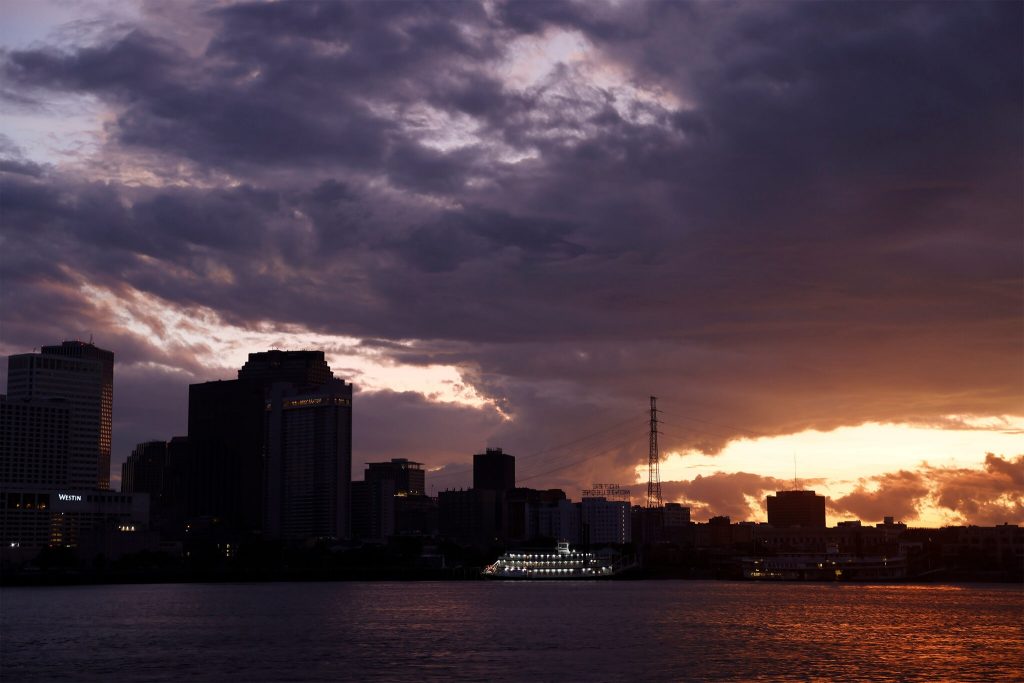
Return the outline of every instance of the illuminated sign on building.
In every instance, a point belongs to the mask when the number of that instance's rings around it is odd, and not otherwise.
[[[58,493],[58,499],[62,501],[76,501],[81,502],[83,499],[82,495],[74,494]]]
[[[351,405],[349,399],[332,396],[328,397],[305,398],[286,400],[282,402],[283,409],[290,409],[317,406],[326,405],[333,405],[346,406]],[[269,410],[270,405],[268,402],[267,406]]]

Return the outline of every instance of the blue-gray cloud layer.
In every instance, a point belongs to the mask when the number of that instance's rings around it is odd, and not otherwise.
[[[83,280],[119,291],[134,287],[180,305],[206,305],[238,325],[264,320],[375,340],[420,340],[390,351],[399,362],[458,364],[480,391],[500,400],[514,422],[478,421],[468,435],[529,449],[590,428],[594,416],[641,408],[648,393],[660,394],[686,414],[769,433],[878,420],[934,419],[943,415],[1019,413],[1021,390],[1022,60],[1020,3],[542,3],[258,3],[163,13],[155,4],[134,27],[114,27],[87,45],[45,45],[2,53],[3,92],[23,111],[70,93],[92,95],[112,112],[99,155],[78,171],[37,164],[8,145],[2,176],[4,342],[27,349],[79,330],[108,329],[124,362],[154,360],[203,376],[189,357],[168,358],[155,340],[137,340],[92,318],[77,285]],[[568,59],[532,83],[512,79],[513,47],[562,33],[587,46],[587,65]],[[172,430],[159,416],[126,409],[126,434]],[[140,167],[175,184],[141,185],[103,171]],[[692,432],[672,443],[716,449],[728,435]],[[623,452],[606,474],[626,476],[634,456]],[[436,406],[429,422],[466,418]],[[175,36],[209,36],[199,47]]]

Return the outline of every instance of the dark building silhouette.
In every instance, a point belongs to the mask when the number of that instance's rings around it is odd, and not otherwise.
[[[163,486],[163,477],[166,466],[167,452],[167,441],[150,441],[138,444],[122,465],[121,491],[127,493],[145,492],[151,494],[151,505],[156,501],[162,492]]]
[[[495,514],[502,496],[498,491],[483,489],[456,490],[438,492],[438,521],[439,533],[442,537],[462,543],[486,547],[498,541],[500,530],[497,524],[498,516]]]
[[[487,448],[485,453],[473,455],[473,489],[498,491],[502,492],[515,488],[515,457],[504,453],[501,448]]]
[[[269,386],[265,407],[265,450],[266,458],[265,535],[269,538],[296,540],[316,538],[347,538],[350,531],[350,499],[352,436],[352,385],[330,376],[319,384],[276,382]]]
[[[113,353],[99,348],[92,344],[78,341],[66,341],[59,345],[44,346],[40,353],[15,354],[8,358],[8,400],[12,402],[33,402],[62,401],[69,408],[68,434],[65,485],[82,489],[109,489],[112,428]]]
[[[777,491],[775,495],[767,497],[768,524],[776,528],[799,527],[823,528],[826,526],[825,497],[817,495],[814,491],[799,490]]]
[[[425,494],[425,472],[421,463],[398,457],[389,462],[368,463],[364,473],[364,481],[352,483],[352,502],[353,536],[360,539],[379,541],[393,535],[404,536],[428,536],[437,531],[437,503]]]
[[[395,535],[402,536],[432,536],[436,534],[438,529],[438,506],[435,499],[425,495],[398,495],[393,498],[395,505]]]
[[[209,517],[239,532],[262,531],[268,519],[275,525],[273,533],[284,533],[283,516],[297,521],[298,508],[303,506],[319,515],[337,506],[347,510],[350,475],[350,434],[351,386],[333,378],[322,351],[270,351],[251,354],[235,380],[216,381],[190,385],[187,461],[173,465],[185,480],[183,495],[176,496],[176,503],[185,507],[186,517]],[[282,499],[286,487],[296,485],[303,499]],[[304,463],[305,470],[285,466],[284,462],[291,454]],[[267,433],[272,428],[278,440],[273,450],[265,450]],[[326,490],[313,485],[316,474],[330,477]],[[277,404],[269,403],[271,388],[276,384],[284,386],[275,393]],[[268,492],[273,495],[271,511],[264,507]],[[331,404],[333,400],[348,401],[348,405]],[[325,502],[334,493],[339,501]],[[339,513],[331,513],[336,527]],[[305,397],[312,403],[295,403]],[[340,414],[330,406],[343,408]],[[267,413],[275,412],[269,423]]]
[[[543,533],[541,521],[545,508],[558,507],[559,503],[567,500],[564,491],[557,489],[539,490],[527,488],[515,488],[505,493],[505,535],[508,540],[519,542],[529,541],[539,538],[549,538],[551,523],[546,524]],[[572,540],[564,538],[565,534],[557,533],[555,540]]]
[[[395,481],[388,479],[352,482],[351,488],[352,508],[352,536],[358,540],[383,542],[395,533]]]
[[[162,473],[160,493],[152,495],[151,515],[153,528],[159,530],[168,540],[183,540],[188,521],[195,517],[198,506],[194,503],[192,495],[198,478],[197,471],[197,462],[194,457],[187,437],[177,436],[166,443],[164,466]]]
[[[364,480],[368,482],[385,480],[394,482],[394,493],[405,495],[423,495],[425,491],[425,473],[423,469],[423,464],[402,458],[395,458],[389,462],[367,463],[367,467],[364,473]]]
[[[188,437],[191,461],[184,468],[187,479],[187,517],[213,517],[240,531],[256,531],[262,529],[263,517],[262,503],[264,480],[263,446],[264,430],[264,386],[258,383],[240,380],[228,380],[189,385]]]
[[[297,351],[269,350],[269,351],[248,354],[248,360],[238,372],[238,379],[264,385],[280,382],[302,385],[324,385],[335,379],[322,351],[301,350]]]
[[[504,453],[501,448],[487,448],[484,453],[473,455],[473,489],[479,491],[491,491],[495,493],[494,518],[493,524],[488,522],[487,527],[493,526],[494,530],[493,536],[500,540],[505,540],[508,529],[506,495],[515,488],[515,458],[511,455]]]
[[[693,533],[690,517],[690,508],[679,503],[665,503],[663,513],[663,536],[666,541],[680,545],[692,545]]]
[[[70,446],[70,406],[63,400],[9,400],[4,396],[0,396],[0,486],[68,487],[68,462]]]

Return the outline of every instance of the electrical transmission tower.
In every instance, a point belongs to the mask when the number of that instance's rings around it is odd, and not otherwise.
[[[656,508],[660,509],[663,505],[662,500],[659,464],[660,458],[658,442],[658,420],[655,396],[650,396],[650,422],[648,476],[647,509]]]

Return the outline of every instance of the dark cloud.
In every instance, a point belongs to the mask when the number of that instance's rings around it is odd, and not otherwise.
[[[698,475],[691,481],[668,481],[662,483],[663,498],[667,501],[681,501],[691,506],[696,513],[693,518],[727,515],[734,521],[761,521],[764,517],[764,499],[767,492],[790,488],[789,483],[778,479],[745,472],[716,472],[710,475]],[[751,499],[758,501],[752,504]]]
[[[420,393],[374,392],[359,392],[354,398],[353,427],[353,479],[361,479],[365,462],[402,458],[424,463],[428,470],[447,466],[447,471],[427,474],[427,483],[431,491],[471,485],[471,473],[466,466],[472,459],[472,455],[486,447],[490,435],[501,422],[501,417],[491,410],[429,401]]]
[[[526,454],[594,430],[609,415],[628,415],[657,393],[675,413],[708,421],[672,429],[665,446],[715,451],[740,434],[774,434],[872,421],[938,422],[950,415],[1001,415],[1019,411],[1021,360],[1022,89],[1019,3],[770,4],[416,3],[244,3],[151,11],[132,27],[102,32],[89,43],[40,46],[0,54],[0,91],[22,109],[72,94],[93,96],[108,112],[103,147],[89,165],[44,165],[9,151],[0,169],[4,345],[27,349],[79,330],[101,330],[126,349],[118,358],[147,360],[208,377],[189,350],[140,341],[87,299],[93,283],[128,301],[139,291],[188,311],[202,306],[241,327],[267,323],[364,338],[397,362],[453,364],[512,421],[387,399],[413,414],[408,423],[460,451],[489,435]],[[568,31],[588,42],[585,65],[563,54],[547,75],[525,85],[510,78],[510,58],[539,60],[516,40],[541,40]],[[611,454],[551,473],[560,486],[628,477],[644,452],[607,442]],[[842,504],[872,514],[895,498],[865,485]],[[745,517],[745,502],[715,497],[698,500]],[[381,454],[405,452],[407,446],[370,440],[362,447]],[[445,424],[474,435],[466,443],[444,440]],[[875,481],[888,491],[911,482]],[[385,401],[366,394],[367,411]],[[951,488],[949,504],[966,505]]]
[[[982,469],[929,467],[928,473],[934,484],[936,502],[940,508],[947,509],[966,522],[981,525],[988,525],[1009,523],[1024,524],[1024,454],[1008,458],[988,452]]]
[[[963,523],[986,525],[1009,523],[1018,524],[1024,522],[1024,455],[1008,458],[988,452],[980,468],[930,466],[926,463],[916,471],[902,471],[864,478],[851,493],[829,502],[829,508],[838,515],[850,513],[865,521],[877,522],[888,515],[910,522],[918,519],[923,506],[933,506]]]
[[[838,515],[849,513],[864,521],[879,522],[886,516],[893,516],[897,519],[909,521],[918,518],[921,504],[931,490],[926,477],[920,473],[901,471],[871,478],[876,489],[870,491],[862,481],[851,493],[833,500],[829,500],[829,508]]]

